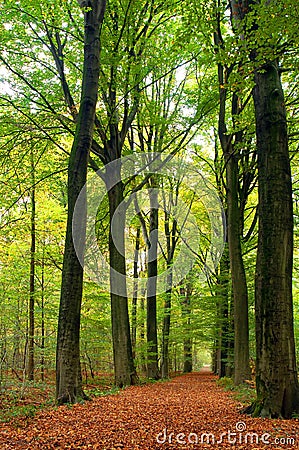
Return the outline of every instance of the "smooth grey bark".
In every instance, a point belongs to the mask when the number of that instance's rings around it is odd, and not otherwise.
[[[75,134],[68,166],[68,213],[62,276],[61,292],[58,325],[56,360],[56,400],[58,404],[78,402],[84,396],[80,366],[80,317],[83,283],[83,269],[77,255],[73,241],[72,227],[73,215],[76,201],[82,189],[86,182],[89,154],[92,143],[98,88],[100,61],[100,30],[103,19],[106,4],[105,0],[90,0],[89,8],[84,10],[84,60],[81,99]],[[82,210],[81,222],[77,224],[77,230],[81,239],[81,249],[82,255],[84,251],[86,228],[86,210]]]

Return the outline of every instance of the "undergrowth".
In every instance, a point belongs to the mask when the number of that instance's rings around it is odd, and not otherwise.
[[[241,403],[245,406],[253,402],[256,398],[256,392],[253,384],[245,383],[235,386],[232,378],[224,377],[217,380],[217,384],[222,387],[226,391],[228,391],[232,393],[233,398]]]
[[[46,383],[28,381],[22,382],[11,378],[8,382],[7,379],[4,387],[3,384],[0,390],[0,423],[9,422],[17,422],[20,420],[27,420],[35,416],[36,412],[40,410],[54,405],[54,393],[53,386]]]

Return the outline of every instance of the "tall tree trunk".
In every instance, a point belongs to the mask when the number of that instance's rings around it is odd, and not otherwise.
[[[172,289],[173,279],[171,266],[169,264],[168,268],[170,271],[167,277],[167,284],[168,288],[164,295],[165,295],[164,308],[164,312],[162,332],[162,341],[161,362],[161,378],[169,378],[169,338],[170,334],[171,312],[171,307]]]
[[[124,240],[125,220],[125,212],[120,206],[123,202],[123,184],[120,180],[110,188],[107,185],[108,191],[110,217],[113,218],[115,226],[112,231],[112,224],[110,221],[109,247],[110,263],[111,307],[112,329],[114,364],[115,384],[121,387],[134,384],[138,381],[134,365],[131,340],[126,281],[126,269]],[[120,179],[120,173],[114,173],[112,177],[118,177],[115,179]],[[116,165],[115,170],[120,172],[120,166]]]
[[[134,280],[133,289],[132,303],[131,324],[131,328],[132,350],[133,358],[135,358],[136,354],[137,329],[137,311],[138,289],[138,276],[139,278],[138,269],[139,254],[140,246],[140,240],[141,228],[142,227],[138,226],[136,232],[135,246],[134,257],[134,263],[133,276]]]
[[[299,412],[299,392],[295,352],[293,321],[292,286],[293,230],[292,186],[288,144],[286,112],[284,99],[277,60],[263,64],[262,70],[255,71],[255,87],[253,92],[255,108],[258,160],[259,212],[259,229],[256,274],[255,306],[256,310],[256,373],[257,401],[255,415],[290,418],[294,412]]]
[[[140,310],[142,318],[142,320],[140,328],[140,339],[141,343],[140,366],[141,372],[145,375],[147,372],[146,360],[145,343],[145,319],[144,321],[145,315],[145,291],[144,293],[141,297],[140,306]]]
[[[290,418],[294,412],[299,412],[299,392],[294,337],[292,290],[293,244],[293,219],[292,186],[287,129],[286,109],[277,60],[267,61],[255,70],[255,84],[253,95],[255,109],[258,171],[259,221],[255,292],[256,334],[256,378],[257,400],[249,410],[256,416]],[[235,18],[237,27],[259,2],[251,0],[237,1],[231,0],[232,14]],[[250,29],[244,28],[242,38],[256,42],[256,34],[259,33],[258,24],[250,21]],[[256,62],[259,50],[263,54],[263,47],[258,50],[249,46],[251,60]]]
[[[167,278],[167,289],[165,293],[164,312],[162,332],[161,373],[162,378],[169,378],[169,342],[171,318],[171,306],[173,283],[173,273],[172,269],[173,265],[174,254],[177,242],[177,221],[174,217],[172,225],[172,229],[170,231],[170,212],[168,211],[166,203],[164,198],[164,226],[167,250],[166,259],[168,273]],[[178,190],[179,188],[177,184],[176,191],[176,196],[173,203],[177,206]],[[171,190],[171,200],[173,200],[173,193]]]
[[[217,311],[217,320],[216,327],[217,331],[216,342],[216,372],[220,378],[223,377],[228,376],[229,352],[230,348],[230,340],[231,340],[229,327],[230,323],[229,314],[229,254],[227,244],[226,244],[220,263],[220,267],[216,294],[218,298]]]
[[[147,339],[148,351],[147,374],[149,378],[157,379],[160,377],[158,365],[158,349],[157,326],[157,315],[156,294],[158,267],[157,257],[158,243],[158,193],[156,189],[149,189],[150,201],[150,218],[149,237],[148,260],[147,266],[148,272],[147,295]]]
[[[239,152],[233,144],[233,138],[239,145],[238,133],[230,134],[227,133],[226,119],[227,99],[227,89],[225,86],[228,82],[232,68],[226,67],[218,63],[219,98],[220,102],[219,108],[218,125],[218,133],[226,163],[227,213],[227,227],[229,251],[230,267],[232,282],[232,289],[234,305],[234,380],[235,384],[239,384],[250,377],[249,357],[249,333],[248,310],[248,295],[245,271],[242,253],[241,240],[241,214],[238,188],[239,184],[238,155]],[[217,50],[224,46],[219,23],[214,38]],[[238,113],[238,109],[236,106],[238,99],[234,93],[232,103],[232,113],[233,119]]]
[[[41,266],[41,363],[40,361],[41,367],[41,379],[42,383],[44,381],[45,369],[45,243],[43,243],[43,252]]]
[[[186,287],[180,292],[184,295],[181,300],[182,308],[182,312],[184,327],[185,334],[183,340],[184,363],[183,368],[183,373],[188,373],[192,372],[193,365],[192,358],[193,360],[192,347],[191,325],[191,312],[192,314],[191,305],[191,285],[188,281]]]
[[[190,335],[190,327],[191,323],[190,319],[191,309],[191,305],[190,300],[191,292],[189,288],[190,285],[187,282],[187,286],[181,285],[179,290],[180,294],[180,298],[181,310],[184,331],[183,340],[183,371],[186,373],[190,373],[192,370],[192,338]]]
[[[30,261],[30,275],[29,298],[29,316],[28,339],[28,379],[32,381],[34,380],[34,345],[35,323],[35,316],[34,312],[35,306],[35,269],[36,247],[36,202],[35,195],[36,191],[35,186],[35,169],[34,162],[33,149],[31,149],[31,163],[32,179],[31,202],[31,238]]]
[[[227,228],[229,248],[230,266],[232,281],[232,287],[234,303],[234,383],[238,385],[246,380],[250,379],[249,354],[249,333],[248,310],[248,294],[246,277],[241,245],[241,218],[238,194],[239,177],[238,162],[238,154],[235,153],[232,146],[232,151],[226,155],[226,172],[227,194]]]
[[[104,14],[106,4],[105,0],[89,0],[89,8],[85,8],[84,15],[84,61],[81,100],[79,113],[74,141],[72,146],[68,169],[68,213],[63,266],[58,328],[56,360],[56,399],[59,404],[69,402],[74,403],[84,396],[82,388],[82,381],[80,367],[80,318],[83,284],[83,270],[74,246],[72,231],[73,214],[76,201],[86,182],[88,159],[93,137],[94,122],[97,99],[100,62],[100,29]],[[76,225],[76,231],[80,236],[81,247],[79,250],[83,256],[85,243],[86,225],[86,210],[83,210]]]

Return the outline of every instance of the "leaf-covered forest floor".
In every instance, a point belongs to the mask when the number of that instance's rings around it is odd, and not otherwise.
[[[299,449],[299,419],[283,420],[255,419],[240,413],[242,405],[220,386],[216,382],[216,378],[207,371],[179,376],[170,381],[131,387],[121,390],[115,394],[98,397],[83,404],[41,410],[35,417],[22,422],[1,424],[0,437],[0,449],[37,449],[41,450],[52,449],[98,449],[102,450],[123,449],[129,450],[138,449],[148,450],[155,449],[230,449]]]

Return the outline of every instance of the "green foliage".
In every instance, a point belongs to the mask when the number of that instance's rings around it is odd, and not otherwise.
[[[224,377],[217,380],[217,385],[224,389],[226,391],[231,392],[234,399],[240,402],[244,405],[253,403],[256,399],[256,395],[254,387],[246,383],[243,383],[237,386],[235,386],[233,379],[228,377]]]
[[[115,395],[119,393],[121,389],[119,387],[115,386],[114,386],[109,389],[105,390],[103,390],[99,387],[98,387],[88,390],[88,394],[92,396],[93,397],[100,397],[110,395]]]
[[[19,381],[11,376],[5,376],[5,384],[3,384],[3,379],[0,388],[0,422],[12,422],[17,424],[33,417],[40,410],[54,405],[54,393],[50,383],[34,382],[29,382],[25,380]]]

